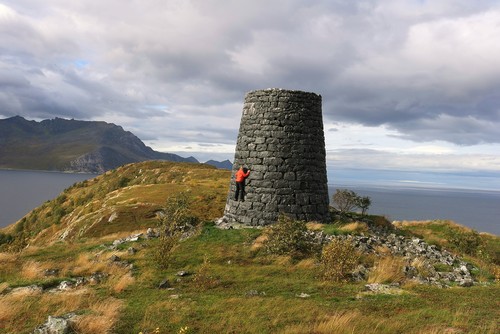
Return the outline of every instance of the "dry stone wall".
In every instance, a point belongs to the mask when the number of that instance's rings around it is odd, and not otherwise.
[[[316,221],[325,221],[328,217],[328,191],[327,184],[325,144],[323,128],[321,96],[314,93],[277,89],[267,89],[249,92],[245,97],[234,161],[232,178],[223,220],[254,226],[268,225],[276,222],[279,213],[285,213],[299,220]],[[241,165],[250,169],[250,175],[246,182],[246,194],[245,201],[234,201],[235,186],[234,175]]]

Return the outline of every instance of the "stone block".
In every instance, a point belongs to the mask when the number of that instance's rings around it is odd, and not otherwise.
[[[308,205],[312,202],[310,202],[311,197],[309,194],[305,193],[297,193],[295,194],[296,202],[299,205]]]
[[[283,178],[283,174],[280,172],[266,172],[265,174],[264,172],[264,177],[262,177],[266,180],[281,180]]]
[[[283,180],[276,180],[273,182],[273,186],[277,191],[278,194],[278,189],[292,189],[289,186],[289,181]]]
[[[258,137],[254,138],[253,142],[256,144],[264,144],[266,142],[266,138],[264,137]]]

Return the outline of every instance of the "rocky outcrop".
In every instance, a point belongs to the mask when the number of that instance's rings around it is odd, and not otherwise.
[[[76,316],[74,313],[69,313],[62,316],[56,317],[52,316],[48,316],[47,321],[43,324],[37,327],[31,334],[69,334],[74,333],[73,328],[73,322]]]
[[[406,262],[404,269],[404,273],[406,278],[422,284],[430,284],[444,287],[454,284],[465,287],[473,286],[475,282],[471,272],[475,269],[474,266],[451,253],[445,250],[440,249],[434,245],[430,245],[423,240],[418,238],[409,238],[391,233],[378,231],[369,236],[361,235],[329,236],[323,236],[325,244],[335,238],[351,240],[355,247],[362,253],[370,253],[379,256],[385,256],[388,251],[390,255],[404,258]],[[360,280],[365,280],[370,268],[358,268],[353,274],[353,278]]]
[[[112,149],[104,147],[88,153],[82,155],[71,161],[67,170],[70,171],[78,171],[88,173],[95,173],[99,174],[103,173],[107,170],[114,168],[114,166],[119,166],[127,163],[128,159],[120,155]]]

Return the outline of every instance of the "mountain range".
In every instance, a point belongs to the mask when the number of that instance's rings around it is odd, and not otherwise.
[[[115,124],[101,121],[86,121],[57,118],[40,122],[27,120],[19,115],[9,118],[0,120],[0,168],[97,173],[102,173],[128,163],[138,162],[150,160],[164,160],[178,162],[199,162],[193,157],[185,158],[175,154],[158,152],[147,146],[137,137],[132,133]],[[220,167],[220,163],[212,160],[210,164]]]

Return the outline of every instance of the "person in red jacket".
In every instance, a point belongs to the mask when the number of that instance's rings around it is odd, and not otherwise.
[[[235,201],[239,199],[240,201],[244,201],[245,191],[245,181],[248,176],[249,176],[250,172],[247,168],[241,167],[240,168],[236,173],[235,176],[236,186],[236,190],[234,199]]]

